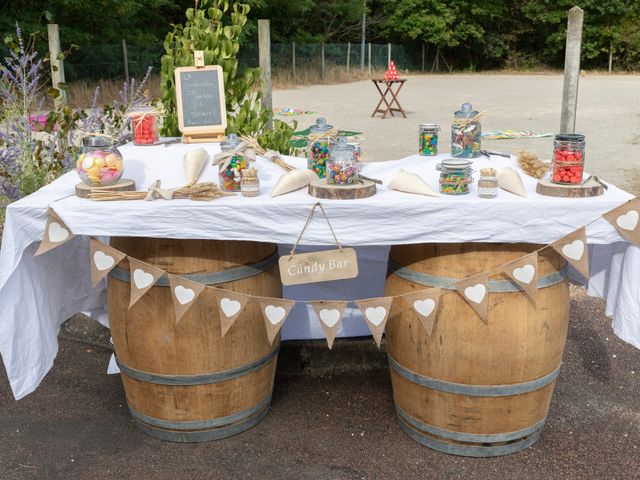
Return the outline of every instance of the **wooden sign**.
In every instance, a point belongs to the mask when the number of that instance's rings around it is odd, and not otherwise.
[[[191,67],[183,67],[175,69],[175,77],[179,128],[183,135],[183,143],[220,141],[224,138],[224,134],[227,124],[223,74],[222,67],[217,66]]]
[[[350,248],[339,249],[284,256],[279,259],[279,266],[282,284],[287,286],[353,278],[358,275],[357,255],[354,249]]]

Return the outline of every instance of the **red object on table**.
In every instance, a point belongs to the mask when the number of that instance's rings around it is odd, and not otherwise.
[[[583,166],[584,168],[583,153],[580,151],[576,151],[563,149],[559,149],[554,152],[552,176],[552,180],[557,183],[576,184],[582,183],[583,177]]]
[[[153,145],[159,141],[158,125],[156,116],[149,114],[143,114],[133,117],[133,142],[137,145]]]
[[[382,79],[372,79],[372,81],[376,87],[381,97],[381,98],[371,116],[372,117],[379,113],[383,114],[382,118],[384,119],[389,114],[394,117],[394,112],[400,112],[405,119],[406,117],[405,112],[399,103],[397,96],[401,89],[406,79],[398,79],[392,80]],[[384,92],[380,85],[386,85]],[[387,108],[380,108],[383,103]],[[391,100],[387,101],[387,96],[390,96]],[[394,92],[393,88],[397,85],[397,88]]]
[[[396,69],[394,61],[390,61],[390,63],[385,75],[384,79],[388,81],[395,81],[399,80],[399,76]]]

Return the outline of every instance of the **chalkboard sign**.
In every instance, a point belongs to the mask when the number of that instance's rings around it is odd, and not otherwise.
[[[179,129],[183,133],[185,142],[218,140],[223,135],[227,125],[226,116],[226,108],[224,91],[223,72],[221,66],[207,66],[205,67],[184,67],[175,69],[175,75]]]

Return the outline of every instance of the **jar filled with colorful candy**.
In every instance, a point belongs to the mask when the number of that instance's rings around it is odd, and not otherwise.
[[[240,192],[243,171],[248,167],[248,160],[240,153],[236,152],[219,164],[219,185],[222,190],[229,192]],[[235,134],[230,134],[225,141],[221,142],[221,146],[222,152],[234,152],[240,144],[239,140]]]
[[[123,157],[110,138],[99,136],[90,136],[83,139],[83,147],[80,155],[76,163],[76,169],[82,181],[86,184],[92,186],[108,186],[117,182],[123,174]]]
[[[564,184],[582,184],[583,180],[585,153],[585,136],[580,134],[557,134],[554,139],[554,149],[552,163],[551,181],[555,183]]]
[[[143,106],[130,114],[132,120],[133,142],[136,145],[155,145],[159,140],[159,119],[160,115],[158,109],[152,106]]]
[[[331,125],[327,124],[325,118],[318,118],[315,125],[312,125],[309,129],[309,135],[307,141],[307,158],[308,168],[316,173],[319,178],[324,178],[326,174],[326,163],[329,158],[331,148],[335,140],[336,132]]]
[[[474,158],[480,156],[481,144],[481,125],[479,112],[473,109],[472,105],[468,103],[464,103],[459,111],[455,111],[455,117],[451,129],[451,136],[452,140],[451,151],[452,156],[462,158]]]
[[[468,160],[458,159],[446,159],[435,167],[441,172],[439,182],[439,191],[444,194],[457,195],[468,194],[470,191],[470,185],[473,181],[472,172],[472,162]]]
[[[424,123],[419,125],[419,143],[418,154],[425,156],[434,156],[438,154],[438,134],[440,127],[435,124]]]
[[[348,143],[346,137],[339,137],[337,141],[332,147],[330,159],[327,163],[326,176],[328,184],[345,185],[356,183],[358,180],[358,162],[355,155],[355,150],[354,146]]]

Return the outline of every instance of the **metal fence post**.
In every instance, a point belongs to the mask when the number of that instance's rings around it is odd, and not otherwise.
[[[422,71],[426,70],[425,69],[425,45],[423,42],[422,47]]]
[[[60,95],[55,100],[56,105],[67,105],[67,93],[65,89],[65,80],[64,63],[61,58],[61,53],[59,33],[59,29],[57,24],[48,24],[48,37],[50,61],[51,66],[52,86],[60,91]],[[63,88],[60,88],[60,84],[62,84]]]
[[[261,104],[263,109],[269,111],[269,118],[267,126],[270,130],[273,128],[272,90],[271,68],[270,41],[270,20],[260,19],[258,21],[259,62],[259,66],[262,72],[263,87],[262,89]]]
[[[325,75],[325,45],[323,41],[321,44],[321,79],[323,79],[324,81]]]
[[[296,64],[296,46],[295,42],[292,42],[292,65],[293,81],[295,84],[297,79]]]
[[[129,83],[129,70],[127,48],[126,40],[122,39],[123,60],[124,68],[125,79],[127,84]]]
[[[560,133],[575,133],[576,111],[577,107],[578,87],[580,72],[580,64],[582,32],[584,14],[583,10],[576,6],[569,10],[567,31],[565,61],[564,74],[563,95],[562,99]]]
[[[350,62],[351,46],[351,42],[348,42],[347,46],[347,50],[346,69],[347,75],[349,75],[350,69]]]
[[[370,77],[372,73],[371,52],[372,52],[371,46],[372,48],[370,41],[368,44],[368,71]]]
[[[391,60],[391,43],[388,43],[388,67],[390,66]]]

